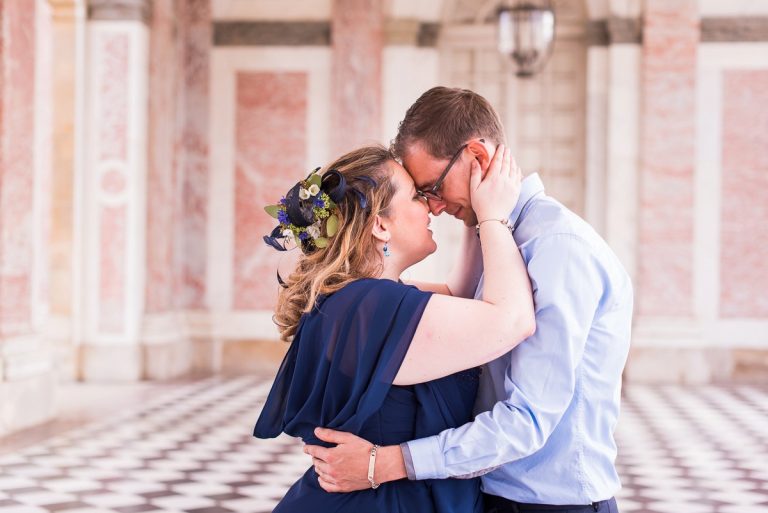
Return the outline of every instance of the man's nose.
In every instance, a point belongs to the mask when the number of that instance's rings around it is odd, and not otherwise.
[[[438,216],[444,211],[446,207],[446,202],[429,198],[428,201],[429,209],[433,216]]]

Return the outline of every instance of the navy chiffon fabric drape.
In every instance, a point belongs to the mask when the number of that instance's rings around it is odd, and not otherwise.
[[[254,429],[254,437],[273,438],[284,432],[312,444],[328,446],[314,437],[313,429],[319,426],[353,433],[379,445],[391,445],[439,433],[443,429],[458,426],[470,420],[478,382],[478,368],[425,383],[409,386],[396,386],[392,384],[406,353],[431,294],[401,283],[382,279],[361,279],[351,283],[335,293],[319,298],[316,307],[302,318]],[[308,456],[308,470],[290,489],[274,512],[388,512],[480,513],[482,508],[478,479],[410,481],[402,480],[382,484],[379,488],[344,494],[325,492],[319,485]]]

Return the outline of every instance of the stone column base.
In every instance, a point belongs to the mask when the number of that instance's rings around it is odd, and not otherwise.
[[[632,347],[624,374],[627,383],[663,383],[686,384],[703,384],[717,382],[768,382],[768,348],[728,348],[706,347]]]
[[[277,370],[290,344],[277,340],[229,340],[221,341],[221,373],[226,374],[245,374],[256,371],[273,369]]]
[[[191,358],[189,344],[187,340],[175,340],[160,344],[142,345],[142,379],[157,380],[163,380],[173,378],[189,371]]]
[[[84,381],[94,382],[99,381],[124,382],[137,381],[142,378],[143,355],[141,346],[137,345],[92,344],[84,343],[77,347],[79,367],[79,378]]]
[[[56,413],[56,375],[51,364],[50,350],[44,349],[38,350],[6,356],[0,360],[2,371],[0,380],[0,436],[52,419]]]

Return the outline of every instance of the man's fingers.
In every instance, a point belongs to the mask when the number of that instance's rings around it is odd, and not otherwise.
[[[331,429],[323,428],[316,428],[314,431],[315,435],[321,440],[327,442],[337,444],[348,442],[352,439],[356,438],[355,436],[350,434],[351,433],[336,431]]]
[[[314,467],[316,472],[319,476],[323,476],[326,479],[332,479],[331,471],[330,466],[326,463],[319,460],[315,460]]]
[[[327,492],[336,493],[334,492],[339,492],[342,490],[336,484],[326,479],[322,476],[318,476],[318,482],[323,489]]]
[[[327,461],[329,453],[329,449],[324,447],[312,445],[305,445],[303,451],[307,454],[318,460]]]

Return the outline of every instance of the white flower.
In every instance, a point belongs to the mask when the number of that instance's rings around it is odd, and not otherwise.
[[[283,230],[282,235],[282,236],[288,238],[292,238],[293,236],[293,232],[289,229]]]
[[[318,185],[314,184],[313,184],[309,187],[308,191],[311,196],[315,196],[319,193],[320,189]]]
[[[320,237],[320,229],[318,225],[314,224],[308,227],[307,226],[307,231],[312,238],[315,239],[319,237]]]
[[[299,195],[300,199],[305,200],[309,198],[310,196],[310,194],[308,190],[304,188],[300,188],[299,193]]]

